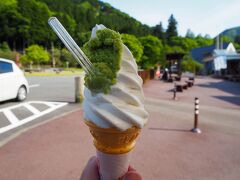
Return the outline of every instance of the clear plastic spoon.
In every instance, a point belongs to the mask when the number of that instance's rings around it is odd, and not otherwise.
[[[56,17],[50,17],[48,21],[49,24],[54,31],[64,44],[67,48],[73,55],[77,61],[82,67],[86,73],[93,73],[93,66],[89,59],[87,57],[80,48],[69,34]]]

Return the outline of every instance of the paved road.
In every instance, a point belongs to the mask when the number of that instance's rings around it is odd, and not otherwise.
[[[231,83],[213,79],[204,79],[194,87],[178,95],[179,101],[172,101],[172,92],[169,91],[172,85],[155,81],[151,81],[144,85],[144,92],[146,96],[146,107],[149,113],[149,121],[138,139],[136,147],[132,153],[132,158],[131,163],[142,175],[144,179],[157,180],[161,179],[174,180],[189,180],[193,179],[198,180],[233,180],[240,179],[240,140],[239,142],[240,130],[239,91],[239,84]],[[66,180],[79,179],[81,173],[87,161],[95,152],[91,136],[88,129],[83,122],[83,113],[81,108],[73,112],[37,127],[27,131],[0,148],[0,179],[13,180],[18,179],[22,180],[43,179],[51,179]],[[193,126],[193,115],[194,109],[192,101],[196,94],[201,98],[199,123],[203,134],[194,134],[189,131]],[[227,99],[215,97],[232,97]],[[29,104],[37,108],[33,102]],[[59,107],[59,112],[63,109]]]
[[[24,129],[42,122],[73,110],[80,107],[80,105],[74,103],[74,76],[67,76],[65,77],[28,77],[28,81],[30,86],[30,92],[28,96],[27,100],[22,103],[12,101],[8,101],[0,103],[0,141],[5,139],[19,132]]]
[[[72,75],[71,77],[67,76],[65,77],[32,77],[28,78],[30,84],[39,84],[40,86],[35,88],[31,88],[31,92],[29,96],[29,100],[34,100],[39,99],[49,101],[53,101],[70,102],[74,102],[74,78]]]
[[[27,101],[35,100],[46,101],[53,101],[70,102],[74,102],[74,76],[63,76],[57,77],[58,76],[54,77],[29,77],[27,78],[30,86],[30,93],[28,96]],[[19,104],[13,101],[9,101],[0,104],[1,107],[8,107],[8,106],[17,104]]]
[[[184,102],[164,100],[149,97],[149,93],[145,93],[146,97],[146,107],[150,115],[148,124],[142,131],[140,137],[138,138],[136,147],[132,153],[131,165],[139,171],[145,180],[157,180],[161,179],[172,180],[236,180],[240,179],[239,169],[240,165],[240,143],[239,139],[240,133],[240,110],[207,106],[201,105],[200,125],[203,134],[194,134],[189,131],[193,125],[193,109],[192,104]],[[30,130],[6,144],[0,148],[0,179],[7,180],[30,180],[34,179],[43,180],[49,179],[68,180],[74,180],[79,178],[84,167],[88,159],[96,153],[92,142],[92,138],[87,127],[83,122],[82,111],[80,108],[79,110]]]
[[[228,81],[220,79],[215,79],[207,77],[197,77],[193,87],[187,89],[182,92],[177,92],[177,98],[179,102],[184,102],[192,104],[194,103],[194,98],[197,97],[200,99],[200,106],[205,105],[209,106],[213,106],[232,109],[240,109],[240,83]],[[156,81],[151,81],[147,83],[147,84],[143,86],[144,92],[149,94],[149,97],[155,98],[157,99],[172,100],[173,96],[173,90],[174,84],[155,80]]]

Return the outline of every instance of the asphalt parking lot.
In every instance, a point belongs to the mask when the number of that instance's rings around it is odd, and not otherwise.
[[[145,98],[145,104],[146,108],[149,113],[149,120],[147,124],[143,129],[137,141],[136,147],[132,152],[131,165],[142,175],[143,179],[157,180],[159,179],[176,180],[236,180],[240,179],[240,152],[239,154],[240,144],[239,138],[240,134],[240,115],[239,96],[240,84],[211,78],[202,78],[196,80],[195,85],[181,93],[177,94],[178,100],[172,100],[172,91],[173,83],[166,83],[154,80],[146,83],[143,87]],[[68,114],[57,117],[53,120],[26,131],[19,136],[10,141],[0,148],[0,179],[13,180],[17,179],[24,180],[40,179],[39,180],[51,179],[66,180],[79,179],[85,165],[90,157],[96,153],[88,127],[84,124],[83,111],[81,107]],[[202,131],[201,135],[189,131],[193,128],[194,112],[194,105],[193,100],[197,94],[200,100],[199,127]],[[70,104],[56,110],[55,113],[70,106]],[[39,109],[33,102],[29,104]]]
[[[80,104],[75,104],[74,87],[74,76],[67,76],[59,77],[56,76],[52,77],[27,77],[30,87],[30,93],[29,93],[26,101],[22,102],[16,102],[13,100],[2,102],[0,104],[0,141],[3,141],[8,138],[20,132],[25,129],[64,114],[74,110],[80,107]]]

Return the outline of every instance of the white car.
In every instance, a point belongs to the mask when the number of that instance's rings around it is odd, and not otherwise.
[[[29,86],[27,81],[23,73],[13,61],[1,58],[0,59],[0,102],[3,101],[13,99],[15,99],[19,101],[22,101],[26,99],[27,95],[29,92]]]

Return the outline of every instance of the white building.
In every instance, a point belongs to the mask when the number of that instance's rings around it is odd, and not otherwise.
[[[214,74],[219,75],[225,75],[234,73],[235,74],[240,74],[240,54],[238,54],[235,48],[232,43],[229,43],[225,49],[223,49],[218,46],[213,51],[211,55],[204,58],[203,61],[205,65],[205,67],[210,67],[210,69]],[[234,64],[238,67],[234,67],[234,69],[233,70],[232,64]]]

